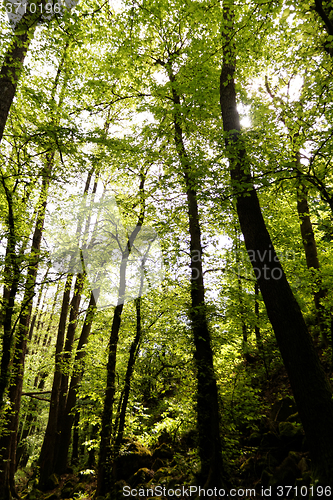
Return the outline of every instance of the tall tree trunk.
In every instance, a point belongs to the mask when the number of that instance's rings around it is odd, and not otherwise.
[[[196,180],[193,167],[191,165],[184,143],[180,109],[181,105],[180,98],[176,89],[176,81],[170,61],[166,65],[172,89],[172,93],[174,105],[174,132],[175,144],[179,158],[185,182],[189,222],[191,266],[191,303],[190,316],[195,348],[194,356],[197,370],[197,424],[199,436],[199,453],[201,465],[200,480],[201,486],[206,488],[225,487],[227,480],[222,455],[222,444],[220,434],[220,418],[217,387],[214,370],[210,333],[206,313],[204,281],[203,283],[201,232],[196,189]]]
[[[60,387],[57,428],[58,438],[61,431],[66,405],[68,387],[71,364],[72,354],[79,310],[81,300],[81,296],[85,280],[85,275],[80,273],[76,277],[74,288],[74,292],[70,307],[70,312],[66,338],[64,348],[62,355],[62,371]],[[57,437],[55,456],[56,457],[60,441]]]
[[[145,214],[145,208],[143,192],[144,187],[145,177],[142,176],[139,188],[142,201],[142,205],[137,225],[129,237],[125,249],[122,254],[122,260],[120,268],[118,295],[118,302],[115,308],[111,330],[109,345],[109,353],[107,367],[107,379],[102,420],[100,441],[97,484],[96,495],[105,495],[112,489],[112,479],[111,474],[113,457],[111,439],[113,426],[112,422],[113,418],[113,410],[116,387],[116,366],[117,350],[120,327],[126,289],[126,272],[128,260],[135,240],[142,227]]]
[[[124,387],[120,400],[119,405],[120,410],[119,413],[119,419],[118,426],[116,422],[117,431],[117,435],[115,441],[115,454],[117,459],[120,447],[123,440],[123,436],[125,427],[125,420],[128,401],[130,392],[132,375],[133,375],[134,368],[139,346],[141,339],[142,330],[141,319],[141,298],[140,296],[135,300],[136,318],[136,334],[134,339],[131,345],[130,351],[125,378]]]
[[[63,348],[65,336],[66,323],[70,299],[70,294],[73,276],[72,274],[68,274],[63,295],[62,303],[57,336],[55,358],[55,364],[48,421],[41,450],[39,458],[40,468],[39,486],[42,490],[45,489],[48,478],[52,474],[54,465],[54,452],[56,444],[56,438],[58,415],[58,408],[60,388],[62,372],[61,365]]]
[[[237,275],[238,299],[239,307],[239,311],[238,311],[242,328],[242,337],[243,335],[242,344],[242,354],[249,363],[253,361],[252,357],[249,352],[248,341],[248,331],[246,321],[245,322],[246,315],[243,298],[243,294],[241,277],[239,273]],[[239,235],[236,227],[234,232],[236,233],[235,238],[236,246],[235,250],[236,262],[237,268],[240,269],[239,254]]]
[[[58,302],[58,297],[60,290],[61,286],[61,282],[59,279],[58,284],[56,290],[56,292],[54,296],[48,324],[46,330],[42,346],[45,347],[47,343],[47,339],[53,322],[55,309]]]
[[[319,270],[320,268],[313,228],[310,217],[310,213],[308,203],[308,191],[304,183],[300,182],[297,191],[297,205],[298,213],[301,224],[301,235],[308,269]],[[315,278],[316,290],[314,293],[314,302],[317,313],[317,320],[318,324],[324,344],[328,347],[328,335],[329,325],[327,319],[325,322],[325,309],[321,303],[321,300],[326,297],[327,291],[322,288],[321,278],[316,273]]]
[[[54,471],[60,474],[66,470],[68,449],[70,442],[70,438],[72,423],[70,412],[74,408],[76,399],[76,389],[72,388],[71,398],[67,409],[68,395],[68,388],[72,355],[73,348],[82,291],[86,280],[86,275],[84,272],[77,275],[71,305],[69,321],[62,360],[63,371],[62,372],[58,408],[58,414],[56,447],[54,453]],[[95,290],[91,295],[93,313],[91,316],[89,307],[86,315],[90,314],[91,320],[84,324],[81,334],[86,343],[88,336],[89,336],[96,304],[94,296],[94,292],[98,294],[100,292]],[[96,173],[92,194],[96,194],[98,183],[99,173]],[[84,223],[88,229],[90,223],[90,215],[86,221],[82,221],[82,226]],[[85,230],[83,247],[86,247],[86,241],[87,235]],[[75,387],[80,382],[77,379]],[[73,381],[75,385],[75,375]]]
[[[59,431],[57,449],[57,456],[55,469],[55,473],[62,474],[66,469],[72,428],[74,423],[75,415],[73,411],[76,404],[76,398],[78,386],[81,382],[84,372],[84,363],[85,351],[84,349],[88,341],[92,325],[96,310],[96,305],[98,298],[99,290],[94,290],[91,294],[89,303],[76,352],[74,364],[74,372],[71,378],[70,387],[68,393],[65,410],[63,415],[62,422],[58,421],[58,429]]]
[[[0,500],[10,500],[17,497],[14,480],[17,439],[18,423],[22,392],[25,357],[29,330],[29,325],[32,308],[35,286],[39,262],[39,254],[44,223],[50,177],[53,165],[54,154],[49,154],[47,160],[47,164],[44,169],[41,192],[38,204],[38,211],[35,229],[33,236],[30,259],[18,326],[18,330],[16,335],[9,390],[10,411],[5,416],[5,421],[3,430],[3,434],[0,440],[0,449],[2,455],[0,461],[0,480],[1,485],[0,496]]]
[[[95,455],[96,451],[94,447],[91,447],[88,453],[88,456],[87,467],[91,469],[95,467],[96,463],[96,459]],[[90,436],[90,440],[96,440],[96,439],[98,435],[98,425],[96,424],[94,424],[91,429]]]
[[[69,322],[62,360],[63,371],[62,371],[59,400],[57,432],[60,439],[57,439],[57,446],[55,450],[55,464],[54,462],[55,471],[59,471],[66,467],[66,463],[62,464],[62,459],[64,450],[61,449],[61,433],[63,429],[63,424],[65,416],[68,393],[68,388],[72,355],[75,335],[82,291],[86,280],[86,274],[84,272],[78,274],[74,286],[74,292],[71,304]],[[99,173],[97,173],[95,177],[92,195],[95,195],[97,190]],[[86,221],[82,221],[82,225],[86,224],[86,228],[88,228],[90,224],[90,217],[89,215]],[[83,247],[86,247],[86,239],[88,236],[85,229]],[[91,322],[90,324],[88,335],[90,334]],[[58,454],[60,454],[59,461],[57,458]],[[94,295],[92,291],[91,296]]]
[[[250,173],[250,167],[241,133],[239,117],[236,106],[236,96],[234,80],[235,60],[232,42],[233,7],[224,6],[224,28],[225,46],[220,85],[220,99],[226,146],[229,159],[231,178],[235,195],[238,215],[246,246],[266,307],[289,378],[300,416],[308,440],[314,467],[314,475],[323,485],[333,485],[333,407],[331,391],[307,329],[299,306],[291,290],[275,251],[264,221],[259,202]]]
[[[73,434],[73,443],[72,452],[71,463],[73,464],[77,463],[77,462],[79,458],[79,434],[78,429],[80,418],[80,414],[77,410],[75,413],[74,419]]]
[[[39,484],[39,488],[43,490],[46,489],[48,478],[54,471],[56,456],[56,445],[58,425],[59,404],[62,376],[62,360],[67,318],[70,300],[70,295],[73,277],[69,272],[67,278],[63,295],[61,312],[59,322],[56,346],[54,375],[52,387],[51,400],[48,421],[40,454],[39,459],[40,469]],[[88,173],[83,195],[88,193],[93,172],[92,168]],[[81,233],[82,223],[78,225],[76,232],[78,236]]]
[[[34,328],[37,318],[38,314],[42,314],[43,304],[41,308],[40,307],[41,301],[47,276],[50,268],[49,265],[42,280],[40,288],[38,295],[37,302],[35,309],[35,311],[32,318],[29,331],[29,344],[31,340],[32,340]]]
[[[116,388],[115,382],[116,376],[116,363],[117,349],[123,304],[119,302],[115,308],[112,325],[109,346],[109,352],[107,368],[107,385],[105,393],[104,406],[102,418],[101,439],[100,443],[98,469],[98,474],[97,495],[104,495],[111,490],[112,484],[110,473],[112,466],[111,439],[112,431],[113,406]]]
[[[35,9],[35,13],[31,13],[29,8],[30,0],[27,5],[26,12],[18,24],[15,29],[14,35],[7,50],[0,73],[0,143],[2,139],[10,108],[14,98],[18,82],[22,73],[24,60],[28,50],[29,45],[33,37],[34,33],[40,14],[39,6]]]
[[[259,282],[255,281],[255,288],[254,292],[255,300],[255,331],[256,343],[259,354],[260,355],[264,365],[267,378],[267,381],[269,381],[269,373],[268,364],[266,358],[264,346],[263,341],[261,335],[259,323],[260,319],[259,302],[259,288],[258,283]]]
[[[0,419],[4,406],[4,400],[5,392],[8,386],[10,373],[9,374],[13,337],[12,321],[14,310],[16,294],[17,294],[20,277],[20,271],[16,257],[15,250],[15,242],[16,238],[15,231],[15,224],[12,209],[12,201],[10,196],[9,203],[9,221],[10,233],[8,237],[4,272],[5,280],[3,295],[2,320],[3,329],[2,344],[1,369],[0,376]]]
[[[255,321],[256,319],[255,328],[255,333],[257,348],[260,354],[263,354],[263,345],[260,331],[259,322],[259,288],[257,280],[255,283]]]

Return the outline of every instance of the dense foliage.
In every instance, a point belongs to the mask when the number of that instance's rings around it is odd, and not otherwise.
[[[125,488],[201,486],[207,488],[256,488],[240,496],[247,499],[262,495],[262,488],[293,487],[280,498],[297,498],[297,486],[309,498],[312,488],[333,487],[332,421],[330,377],[333,365],[332,241],[333,237],[332,130],[333,91],[332,78],[333,11],[330,1],[297,2],[274,0],[156,0],[90,1],[51,3],[28,1],[22,20],[7,19],[15,4],[8,0],[1,10],[0,139],[0,278],[1,282],[0,465],[0,500],[47,498],[121,498]],[[318,415],[312,415],[306,392],[317,394]],[[54,10],[41,17],[30,9],[37,6],[43,12],[48,4]],[[284,309],[283,300],[290,293],[290,310]],[[255,213],[256,195],[260,203],[262,217]],[[241,128],[232,98],[236,95]]]

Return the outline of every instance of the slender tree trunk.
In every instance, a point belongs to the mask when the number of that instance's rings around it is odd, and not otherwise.
[[[34,314],[33,313],[32,319],[30,324],[29,335],[29,344],[32,340],[34,329],[38,315],[42,313],[43,305],[40,309],[41,300],[42,302],[42,297],[46,280],[50,268],[48,267],[42,280],[42,281],[38,295],[37,302]]]
[[[244,305],[242,287],[242,283],[240,274],[238,272],[237,277],[238,296],[239,306],[239,313],[242,330],[243,339],[242,344],[242,353],[245,359],[249,362],[253,361],[251,356],[249,352],[248,341],[248,335],[247,326],[245,321],[246,315]],[[239,256],[239,240],[238,242],[239,237],[237,229],[235,227],[236,239],[235,237],[236,245],[236,260],[237,268],[240,269]]]
[[[98,298],[99,290],[94,290],[91,294],[89,304],[77,348],[74,364],[74,372],[71,378],[70,387],[68,393],[65,410],[59,430],[57,458],[56,462],[55,473],[62,474],[66,469],[69,449],[72,429],[75,418],[74,410],[76,403],[76,398],[78,386],[81,382],[84,372],[84,363],[85,351],[84,349],[88,341],[92,325],[96,310],[96,305]]]
[[[113,458],[111,440],[113,426],[112,422],[113,418],[113,410],[116,387],[116,366],[117,350],[120,327],[126,289],[126,275],[127,263],[135,240],[143,224],[145,212],[143,193],[145,179],[142,175],[139,191],[142,196],[142,206],[137,225],[128,239],[126,248],[123,252],[120,270],[118,296],[118,302],[115,308],[114,313],[109,344],[109,353],[107,367],[107,381],[102,418],[99,455],[96,496],[100,495],[104,495],[112,489],[112,479],[111,474]]]
[[[111,437],[112,433],[112,427],[113,409],[116,387],[115,383],[116,375],[116,361],[117,349],[123,304],[122,302],[115,307],[111,331],[109,347],[109,354],[107,368],[107,385],[105,393],[104,406],[102,418],[101,438],[99,452],[98,475],[98,480],[97,491],[98,495],[104,495],[111,490],[112,484],[110,476],[110,472],[112,468]]]
[[[60,474],[66,470],[68,450],[70,442],[71,429],[73,421],[70,414],[75,405],[76,399],[76,387],[79,383],[83,375],[83,371],[79,381],[74,375],[73,381],[73,385],[70,396],[70,401],[68,401],[68,388],[74,339],[77,325],[77,321],[82,291],[85,283],[86,277],[85,273],[81,273],[77,276],[74,288],[74,293],[71,305],[69,322],[62,360],[63,369],[61,378],[60,393],[59,395],[57,433],[58,437],[54,454],[54,471]],[[98,295],[99,291],[95,290],[91,295],[90,304],[95,304],[88,308],[87,315],[91,315],[89,321],[85,322],[81,333],[82,341],[86,342],[90,333],[91,327],[96,306],[94,293]],[[95,179],[92,194],[95,195],[97,188],[99,176],[97,172]],[[90,216],[85,222],[87,228],[90,223]],[[87,188],[90,183],[93,171],[91,171],[89,181],[86,185]],[[86,239],[87,235],[85,234],[83,246],[86,245]],[[92,308],[94,313],[90,314]]]
[[[242,138],[238,112],[236,106],[236,97],[234,80],[235,62],[232,40],[233,7],[224,6],[224,19],[226,23],[224,59],[221,73],[220,92],[220,99],[225,138],[229,159],[231,177],[236,199],[238,215],[246,246],[266,307],[289,378],[298,409],[310,448],[316,478],[324,485],[333,485],[333,407],[331,391],[305,324],[300,308],[294,297],[275,251],[263,218],[259,202],[250,173],[249,163]]]
[[[142,336],[142,329],[141,306],[142,302],[141,298],[144,282],[144,277],[142,274],[141,278],[139,296],[135,299],[136,321],[136,333],[131,346],[125,377],[124,387],[120,396],[117,414],[114,427],[114,435],[116,435],[114,449],[113,477],[117,478],[117,461],[124,434],[126,413],[131,387],[131,382]],[[146,257],[145,255],[142,263],[144,264]],[[146,256],[150,250],[148,248]]]
[[[308,203],[307,190],[306,186],[301,181],[297,191],[297,206],[299,218],[301,222],[301,235],[308,269],[319,270],[320,268],[313,228],[311,221]],[[325,321],[325,309],[321,303],[321,300],[326,297],[328,291],[323,289],[320,276],[316,275],[315,278],[317,290],[314,293],[314,302],[317,313],[317,320],[323,341],[327,348],[328,345],[328,332],[329,328],[328,321]]]
[[[2,177],[2,182],[4,189],[8,206],[8,226],[9,232],[6,251],[4,274],[5,281],[3,295],[3,305],[1,315],[3,328],[2,349],[0,383],[0,418],[4,405],[4,396],[9,380],[9,367],[11,359],[11,354],[13,337],[12,320],[14,310],[15,300],[18,289],[19,282],[21,274],[15,249],[17,241],[16,228],[13,205],[12,194],[5,181]]]
[[[268,381],[269,379],[269,373],[268,364],[266,358],[264,346],[263,341],[261,335],[259,323],[260,318],[259,303],[259,286],[257,280],[255,283],[255,322],[256,320],[255,327],[255,331],[256,343],[259,354],[260,355],[264,365],[267,378]]]
[[[73,430],[73,445],[72,450],[71,463],[73,464],[77,463],[77,462],[79,458],[79,434],[78,429],[80,418],[80,414],[77,410],[75,413],[74,419]]]
[[[57,432],[60,439],[57,439],[57,446],[55,452],[55,471],[57,472],[63,471],[66,466],[67,454],[64,461],[64,457],[65,453],[68,448],[65,443],[70,438],[70,429],[65,441],[65,442],[62,442],[61,433],[65,431],[64,424],[68,393],[68,388],[74,338],[76,330],[82,291],[85,283],[86,277],[86,273],[79,273],[75,281],[74,292],[71,304],[69,322],[62,360],[63,369],[62,373],[59,400]],[[92,195],[96,194],[98,182],[98,173],[95,178]],[[86,227],[89,227],[90,221],[90,217],[85,221]],[[87,235],[85,233],[83,246],[86,246],[86,239]],[[92,323],[89,324],[87,334],[89,335]],[[91,294],[92,300],[94,300],[93,291]],[[83,220],[81,225],[84,225]],[[90,184],[91,179],[90,177],[89,182]]]
[[[58,297],[60,290],[61,285],[61,281],[59,279],[55,295],[53,301],[50,316],[46,331],[43,342],[43,348],[46,344],[47,338],[51,328],[54,317],[54,314],[56,306],[58,302]]]
[[[62,376],[62,366],[63,350],[65,338],[66,325],[70,300],[70,293],[73,279],[73,275],[69,273],[67,278],[63,295],[62,304],[58,329],[55,358],[55,366],[48,421],[39,458],[40,469],[39,486],[41,490],[45,490],[49,476],[54,472],[56,456],[56,445],[59,415],[59,405]],[[88,174],[84,190],[84,195],[88,193],[93,172],[92,168]],[[76,231],[77,235],[80,235],[82,227],[82,220]]]
[[[1,363],[0,386],[0,416],[3,409],[5,392],[8,386],[10,374],[9,371],[11,356],[13,335],[12,326],[12,318],[14,310],[15,299],[18,289],[19,277],[19,273],[15,273],[13,279],[9,292],[8,297],[5,298],[4,302],[6,302],[5,307],[5,313],[3,323],[2,352]]]
[[[29,325],[32,308],[35,286],[39,262],[39,254],[44,223],[50,177],[53,165],[53,153],[47,158],[47,164],[43,173],[43,179],[40,198],[38,204],[39,208],[32,243],[30,259],[18,326],[18,331],[16,336],[9,391],[9,399],[11,406],[10,410],[5,417],[6,420],[3,435],[0,440],[0,449],[2,453],[0,464],[0,482],[1,486],[0,495],[0,500],[10,500],[17,497],[14,480],[17,440],[18,424],[23,382],[24,366],[29,329]]]
[[[180,97],[176,90],[175,79],[170,62],[166,64],[171,84],[174,106],[174,121],[175,143],[184,177],[186,190],[189,222],[191,264],[191,305],[190,316],[195,348],[194,356],[197,370],[197,422],[199,437],[199,454],[201,463],[200,484],[206,488],[224,487],[227,480],[222,455],[222,444],[220,434],[220,418],[217,387],[214,370],[210,333],[206,314],[205,293],[203,278],[201,234],[198,207],[195,176],[184,144],[180,110]]]
[[[319,270],[320,266],[317,251],[313,228],[310,217],[308,202],[308,189],[302,178],[302,167],[299,150],[296,150],[293,155],[294,157],[295,171],[298,178],[297,197],[297,206],[298,214],[301,224],[301,231],[302,241],[305,253],[307,268],[310,270]],[[315,273],[316,290],[314,293],[314,302],[317,314],[317,322],[320,330],[321,336],[325,346],[328,347],[328,341],[329,321],[325,317],[325,310],[320,301],[327,295],[327,291],[322,288],[321,278],[319,274]],[[295,139],[299,137],[299,132],[293,133],[288,126],[283,114],[281,114],[280,119],[283,124],[289,129],[289,137],[292,148],[294,149]],[[324,190],[324,197],[329,203],[332,210],[332,199],[322,182],[319,182],[317,188]],[[265,82],[266,89],[273,102],[277,100],[269,85],[267,76]]]
[[[120,447],[123,440],[123,437],[125,425],[125,420],[128,401],[130,392],[132,376],[137,355],[139,344],[141,340],[142,329],[141,324],[141,297],[139,297],[135,299],[136,317],[136,334],[134,339],[131,345],[125,378],[124,387],[120,401],[119,424],[118,422],[117,434],[115,442],[115,453],[116,457],[118,456]]]
[[[260,331],[259,322],[259,300],[258,302],[259,294],[259,287],[257,281],[255,283],[255,319],[256,317],[255,332],[256,342],[259,353],[263,353],[263,345]]]
[[[96,460],[95,453],[96,451],[94,447],[90,447],[92,448],[89,450],[88,456],[87,467],[91,469],[92,468],[94,468],[96,464]],[[90,437],[91,440],[96,440],[96,439],[98,435],[98,425],[94,424],[96,425],[93,425],[91,430]]]
[[[64,348],[62,355],[62,371],[60,387],[57,428],[58,437],[61,431],[66,405],[67,396],[72,354],[79,310],[81,300],[81,296],[85,280],[85,275],[80,273],[79,273],[76,278],[73,297],[71,303],[69,320]],[[56,458],[60,441],[61,440],[57,439],[55,454]]]
[[[56,436],[58,416],[58,407],[62,370],[61,366],[63,346],[64,344],[66,323],[69,305],[73,274],[68,274],[63,295],[56,345],[54,377],[52,387],[50,407],[48,421],[39,458],[40,468],[39,488],[43,489],[46,487],[46,483],[50,475],[52,474],[54,465],[54,452],[56,444]]]

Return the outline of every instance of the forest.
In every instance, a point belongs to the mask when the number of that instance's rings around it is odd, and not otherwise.
[[[34,0],[1,1],[0,100],[0,500],[117,500],[134,497],[168,500],[172,498],[313,499],[331,497],[333,485],[333,257],[333,125],[333,1],[327,0]]]

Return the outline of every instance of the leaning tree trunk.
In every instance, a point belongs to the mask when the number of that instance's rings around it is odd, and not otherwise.
[[[224,7],[225,32],[225,49],[220,84],[220,99],[226,147],[229,159],[231,179],[235,195],[238,215],[246,246],[266,307],[289,378],[295,399],[311,452],[315,477],[324,485],[333,485],[333,405],[331,391],[312,342],[299,306],[292,292],[274,248],[263,218],[259,202],[250,173],[250,167],[241,133],[239,117],[236,106],[236,96],[234,78],[235,60],[232,42],[233,7]]]
[[[5,55],[3,64],[0,73],[0,142],[1,142],[9,113],[11,105],[15,95],[18,82],[22,73],[24,60],[34,33],[41,11],[39,8],[40,1],[34,13],[31,13],[29,7],[30,2],[28,2],[25,14],[17,25],[12,39]]]
[[[187,206],[189,221],[191,268],[191,301],[190,318],[195,347],[194,356],[197,372],[197,423],[199,438],[198,444],[201,467],[199,483],[206,488],[225,487],[227,480],[222,455],[222,444],[220,434],[220,419],[217,384],[214,371],[212,346],[206,311],[205,298],[205,291],[203,279],[201,233],[197,197],[195,173],[188,156],[183,139],[182,120],[180,110],[181,104],[179,95],[176,86],[176,80],[170,61],[166,65],[171,86],[174,108],[174,139],[184,178],[187,200]]]

